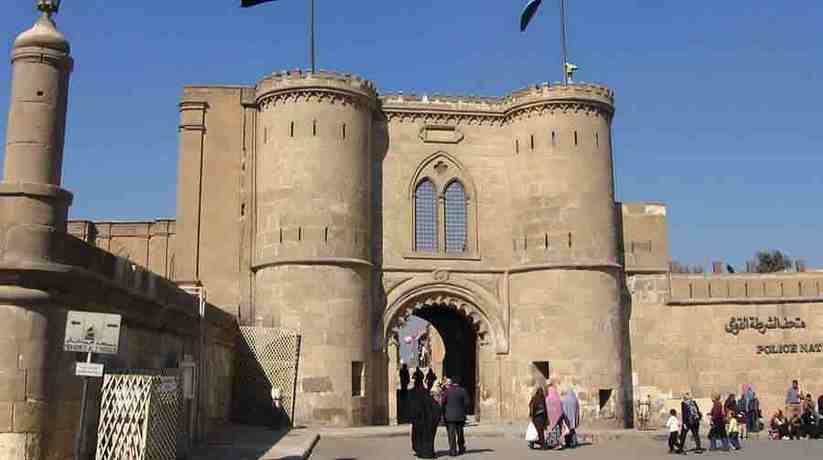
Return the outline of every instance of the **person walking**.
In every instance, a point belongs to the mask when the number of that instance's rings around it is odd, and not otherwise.
[[[546,444],[548,449],[552,449],[562,447],[560,438],[561,436],[563,413],[563,405],[560,397],[554,384],[550,383],[547,391],[546,404],[548,417],[547,434]]]
[[[401,388],[401,391],[406,392],[410,383],[410,375],[407,364],[401,361],[401,367],[399,371],[399,376]]]
[[[426,374],[425,379],[426,387],[430,392],[432,389],[437,379],[437,375],[436,374],[433,370],[432,368],[429,368],[427,373]]]
[[[667,421],[666,425],[669,431],[668,445],[669,447],[669,453],[677,453],[681,454],[685,453],[682,448],[682,445],[678,443],[678,433],[680,430],[680,423],[677,418],[677,411],[674,409],[670,409],[670,416]]]
[[[545,449],[545,432],[547,420],[547,415],[544,392],[542,386],[537,386],[529,403],[529,415],[537,433],[537,439],[536,443],[539,449]],[[529,447],[533,449],[535,448],[535,441],[529,441]]]
[[[441,409],[429,391],[416,381],[415,387],[412,390],[411,404],[412,432],[412,447],[417,457],[421,458],[432,459],[436,458],[434,450],[434,441],[438,424],[441,416]]]
[[[462,455],[465,451],[465,443],[464,430],[469,404],[469,396],[466,390],[461,386],[458,377],[451,377],[452,385],[447,389],[445,397],[444,417],[447,427],[449,443],[449,454],[452,456]]]
[[[681,449],[685,449],[685,441],[688,433],[691,432],[695,446],[694,453],[703,453],[699,435],[699,428],[702,415],[697,404],[691,397],[690,393],[686,393],[681,404],[682,426],[680,436],[680,443]]]
[[[578,441],[576,431],[580,422],[580,410],[579,401],[573,389],[569,388],[563,396],[563,409],[564,419],[568,429],[568,432],[565,438],[565,444],[567,448],[574,448],[578,446]]]
[[[414,386],[417,387],[419,383],[422,387],[424,380],[424,374],[418,365],[412,376],[412,378],[414,382]]]
[[[727,423],[726,428],[730,444],[733,450],[741,450],[742,448],[739,441],[739,425],[736,414],[730,411],[727,415]]]
[[[721,450],[725,451],[729,451],[728,437],[726,431],[726,418],[722,403],[720,401],[721,399],[719,394],[716,393],[712,395],[713,406],[710,415],[711,425],[709,437],[710,443],[710,452],[718,449],[717,441],[721,441]]]
[[[758,421],[761,416],[760,412],[759,401],[757,398],[752,386],[749,384],[744,393],[745,409],[746,437],[748,437],[750,433],[759,431],[759,425]]]

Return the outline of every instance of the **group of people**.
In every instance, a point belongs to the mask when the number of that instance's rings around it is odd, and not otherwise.
[[[804,397],[796,379],[787,392],[786,401],[786,412],[780,409],[776,409],[769,422],[769,433],[771,439],[799,439],[803,438],[816,439],[823,437],[823,427],[821,423],[821,414],[823,410],[823,394],[818,399],[816,409],[812,394],[808,393]]]
[[[709,424],[709,450],[719,450],[726,451],[742,449],[741,439],[749,437],[749,433],[758,432],[764,428],[759,400],[751,385],[744,385],[741,398],[731,393],[724,401],[718,393],[712,395],[712,407],[707,417]],[[777,409],[769,422],[769,439],[798,439],[804,437],[816,439],[821,437],[821,410],[823,410],[823,395],[818,400],[817,409],[810,393],[803,397],[796,379],[787,392],[785,416],[782,409]],[[696,454],[704,452],[700,439],[699,430],[703,416],[698,405],[689,393],[685,393],[681,406],[681,416],[679,420],[676,409],[671,410],[666,425],[669,431],[668,447],[670,453],[684,454],[687,435],[691,433],[695,446],[693,450]]]
[[[437,375],[430,369],[425,376],[419,366],[411,376],[413,387],[408,394],[409,417],[412,424],[411,438],[413,451],[418,458],[436,458],[434,446],[437,429],[441,422],[445,423],[447,428],[449,444],[449,456],[459,456],[466,452],[464,429],[470,404],[470,399],[467,391],[461,386],[458,377],[447,378],[437,385]],[[408,382],[408,377],[404,380],[404,373],[407,377],[409,371],[404,363],[401,368],[401,386],[405,389]]]
[[[580,408],[579,401],[573,389],[569,388],[561,395],[554,384],[550,382],[545,392],[542,385],[536,388],[529,403],[529,414],[531,422],[527,430],[526,439],[531,449],[554,449],[573,448],[578,446],[577,431],[580,423]]]
[[[742,396],[738,399],[731,393],[723,402],[719,393],[712,394],[712,407],[707,417],[709,422],[709,450],[742,450],[740,439],[748,437],[748,433],[759,430],[758,424],[761,414],[759,401],[751,385],[744,385]],[[703,416],[698,405],[689,393],[685,393],[681,405],[681,419],[678,421],[676,409],[671,409],[666,425],[669,431],[668,447],[670,453],[686,454],[685,445],[688,434],[691,433],[695,445],[693,452],[702,454],[704,450],[701,444],[699,431]]]

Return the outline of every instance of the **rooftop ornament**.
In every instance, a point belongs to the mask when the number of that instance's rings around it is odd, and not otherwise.
[[[47,18],[51,18],[53,14],[55,14],[59,11],[61,0],[37,0],[37,9],[43,13]]]

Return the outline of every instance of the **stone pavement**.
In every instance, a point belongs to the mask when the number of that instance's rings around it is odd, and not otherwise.
[[[653,436],[628,436],[600,444],[585,444],[576,449],[559,451],[536,451],[528,449],[524,441],[506,437],[480,437],[469,435],[467,439],[467,453],[459,460],[494,459],[517,460],[523,459],[558,458],[578,460],[611,459],[619,460],[626,459],[638,460],[667,458],[674,459],[682,457],[669,455],[666,441]],[[414,459],[408,437],[362,437],[358,438],[322,438],[311,455],[311,460],[393,460]],[[731,453],[719,452],[707,452],[701,455],[689,454],[692,458],[721,458],[733,455],[748,460],[768,460],[783,459],[787,460],[818,459],[823,455],[823,441],[769,441],[764,439],[743,442],[743,451]],[[447,459],[448,444],[446,437],[439,432],[436,442],[438,458]]]
[[[319,427],[314,429],[320,434],[322,439],[347,439],[405,437],[410,435],[410,425],[404,425],[359,427],[353,428],[327,428]],[[582,431],[577,435],[580,441],[594,444],[621,439],[646,438],[652,437],[656,439],[665,440],[669,434],[664,430],[643,431],[620,429],[612,430],[594,430]],[[474,437],[493,437],[515,439],[523,439],[527,424],[478,424],[466,426],[466,435]],[[446,431],[444,426],[439,426],[438,436],[445,436]]]
[[[196,448],[191,455],[191,460],[301,460],[309,457],[319,438],[318,432],[304,428],[287,431],[280,431],[270,430],[263,427],[239,426],[232,426],[222,433],[219,444],[210,444]]]

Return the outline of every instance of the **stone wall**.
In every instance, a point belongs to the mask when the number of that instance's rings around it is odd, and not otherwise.
[[[67,225],[67,233],[117,256],[130,261],[162,277],[172,280],[176,279],[175,274],[175,267],[174,244],[176,229],[174,220],[164,219],[148,221],[98,221],[94,222],[82,220],[69,221]]]
[[[74,375],[74,363],[86,356],[62,351],[66,314],[68,310],[76,310],[122,314],[123,320],[119,353],[115,356],[97,356],[94,361],[105,363],[108,370],[131,368],[157,369],[178,367],[185,353],[197,357],[200,352],[200,317],[198,300],[167,281],[126,260],[117,257],[67,234],[56,234],[53,261],[46,263],[22,263],[9,260],[0,251],[0,322],[5,330],[0,346],[0,458],[33,459],[62,459],[72,457],[74,437],[77,428],[82,380]],[[231,392],[232,366],[235,326],[234,319],[211,306],[207,306],[205,319],[206,355],[203,378],[205,395],[225,395]],[[196,440],[210,435],[228,420],[228,400],[220,397],[204,397],[200,406],[208,416],[201,419],[192,437]],[[90,387],[87,452],[94,452],[100,381],[95,379]]]
[[[631,318],[631,344],[635,399],[649,395],[657,401],[661,417],[667,401],[679,399],[684,392],[689,391],[698,398],[708,398],[713,391],[740,394],[742,384],[752,384],[760,398],[764,416],[770,416],[773,411],[784,406],[785,393],[793,379],[799,380],[802,390],[818,397],[823,391],[823,300],[816,287],[823,282],[821,273],[782,273],[778,274],[702,275],[639,275],[630,277],[628,285],[632,295]]]

